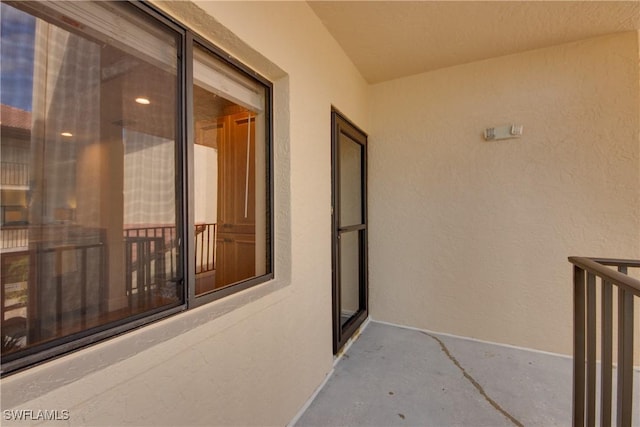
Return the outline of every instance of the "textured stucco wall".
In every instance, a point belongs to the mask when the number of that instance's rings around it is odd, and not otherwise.
[[[640,189],[638,33],[630,32],[482,61],[378,84],[371,87],[370,130],[370,246],[371,314],[373,318],[452,334],[566,354],[571,354],[572,301],[569,255],[640,258]],[[485,143],[481,135],[485,128],[512,123],[524,125],[523,138]]]
[[[3,409],[70,409],[71,425],[286,425],[331,369],[333,364],[331,336],[330,109],[333,104],[366,130],[367,85],[306,3],[202,2],[200,6],[215,17],[214,21],[185,1],[161,6],[275,82],[276,280],[222,300],[173,317],[2,380]]]

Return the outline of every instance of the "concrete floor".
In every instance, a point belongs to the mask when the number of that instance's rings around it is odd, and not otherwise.
[[[295,427],[316,426],[566,426],[571,426],[572,362],[570,358],[428,333],[374,322],[370,322],[359,337],[338,362],[331,377],[296,423]],[[640,422],[638,405],[634,406],[634,426]],[[640,377],[637,371],[634,379],[637,397]]]

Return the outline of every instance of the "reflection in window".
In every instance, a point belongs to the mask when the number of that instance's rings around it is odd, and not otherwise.
[[[196,295],[204,294],[250,278],[265,274],[267,269],[267,210],[265,109],[266,97],[264,86],[241,76],[202,48],[194,46],[194,119],[194,190]]]
[[[2,3],[2,18],[2,103],[1,285],[2,357],[48,341],[183,303],[183,291],[174,279],[181,275],[176,183],[177,38],[119,5],[65,2],[35,5],[27,1],[15,7]],[[62,17],[46,21],[30,15],[31,8],[38,8],[38,16]],[[94,24],[96,15],[103,20]]]

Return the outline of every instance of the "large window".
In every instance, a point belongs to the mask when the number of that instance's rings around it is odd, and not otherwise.
[[[270,84],[231,60],[225,60],[214,48],[143,5],[100,2],[2,2],[1,6],[1,148],[2,152],[0,236],[1,276],[2,369],[3,374],[123,331],[265,281],[271,277]]]

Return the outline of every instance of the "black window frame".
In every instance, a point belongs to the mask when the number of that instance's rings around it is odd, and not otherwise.
[[[274,208],[273,145],[273,83],[184,24],[145,1],[128,0],[117,7],[131,7],[146,19],[175,33],[179,42],[177,46],[177,73],[176,139],[176,192],[176,228],[179,238],[181,272],[175,281],[182,284],[181,302],[170,306],[160,307],[59,338],[2,356],[0,371],[0,376],[4,377],[27,369],[166,318],[209,303],[274,279]],[[189,155],[189,143],[193,141],[191,125],[193,117],[193,47],[196,43],[237,72],[259,83],[265,90],[265,163],[266,267],[266,273],[230,285],[203,295],[195,296],[195,255],[194,238],[188,237],[193,235],[194,225],[189,218],[189,210],[193,208],[193,200],[189,196],[189,174],[193,173],[193,152]],[[48,14],[29,11],[32,16],[42,18]]]
[[[201,36],[191,31],[187,31],[185,39],[185,61],[186,68],[185,90],[187,101],[193,101],[193,46],[196,45],[205,50],[211,55],[225,63],[235,71],[260,83],[265,89],[265,123],[266,151],[265,156],[266,206],[265,213],[267,217],[266,226],[266,274],[259,276],[255,276],[208,293],[195,296],[195,284],[186,287],[188,295],[189,308],[203,305],[252,287],[274,278],[273,255],[273,239],[274,221],[273,208],[274,204],[273,181],[273,84],[267,79]],[[187,102],[186,111],[187,137],[183,140],[188,146],[183,148],[185,153],[190,153],[189,147],[193,145],[193,135],[189,132],[191,123],[193,123],[193,102]],[[188,172],[194,170],[194,160],[192,156],[186,156],[184,166]],[[195,266],[191,263],[187,263],[187,269],[190,280],[195,279]],[[195,254],[193,238],[188,243],[187,254]],[[185,227],[191,231],[195,225],[191,223],[190,217],[186,216]],[[193,209],[193,199],[185,201],[186,206]]]

